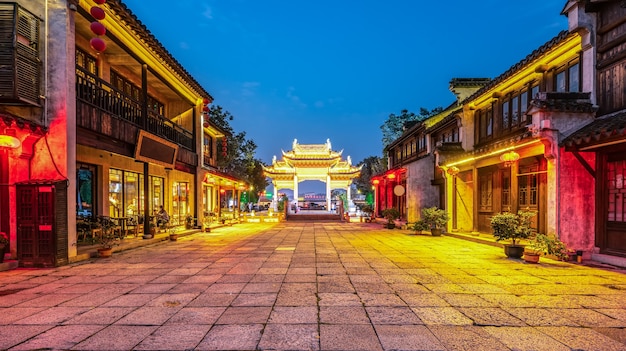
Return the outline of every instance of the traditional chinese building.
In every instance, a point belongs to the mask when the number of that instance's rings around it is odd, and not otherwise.
[[[109,217],[118,219],[118,223],[128,220],[148,219],[161,205],[169,212],[172,225],[184,225],[187,218],[198,218],[219,204],[222,191],[235,191],[245,185],[234,176],[221,174],[215,167],[221,139],[228,136],[210,123],[207,113],[212,97],[180,64],[120,0],[98,1],[71,1],[20,0],[0,3],[0,26],[5,34],[0,39],[0,134],[9,138],[8,147],[0,147],[0,231],[8,233],[10,238],[10,257],[25,266],[61,265],[72,261],[81,242],[77,235],[77,218]]]
[[[331,209],[331,189],[345,189],[350,200],[350,187],[353,179],[359,176],[361,168],[352,165],[350,157],[345,160],[342,159],[342,151],[333,151],[329,140],[324,144],[300,144],[294,139],[292,151],[282,151],[282,159],[277,161],[275,155],[271,166],[264,167],[265,175],[271,178],[275,195],[281,189],[292,189],[294,194],[294,200],[298,200],[298,182],[309,180],[322,181],[326,186],[326,208]],[[274,205],[278,199],[274,197]]]

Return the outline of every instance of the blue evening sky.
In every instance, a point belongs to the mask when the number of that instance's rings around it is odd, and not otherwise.
[[[256,157],[269,164],[273,156],[290,149],[295,137],[301,143],[324,143],[328,137],[334,150],[343,150],[344,157],[350,155],[354,164],[369,156],[382,156],[381,126],[391,112],[397,114],[403,109],[418,113],[421,106],[429,109],[448,106],[455,98],[448,88],[451,78],[481,77],[495,78],[567,27],[567,18],[560,14],[566,0],[504,1],[500,0],[462,1],[378,0],[268,0],[264,1],[242,0],[121,0],[186,69],[215,99],[214,104],[222,106],[236,118],[230,123],[237,132],[244,131],[258,146]]]

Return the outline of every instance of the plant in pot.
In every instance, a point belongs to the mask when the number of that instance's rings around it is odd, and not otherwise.
[[[6,248],[8,248],[9,244],[8,236],[3,232],[0,232],[0,262],[1,264],[4,260],[4,257]]]
[[[395,223],[394,221],[400,217],[400,213],[398,209],[394,208],[388,208],[382,211],[382,215],[387,219],[386,228],[390,229],[394,229],[395,227]]]
[[[192,229],[193,225],[193,217],[191,215],[187,215],[185,218],[185,228],[188,229]]]
[[[372,205],[366,204],[360,208],[361,210],[362,215],[361,216],[361,221],[370,222],[371,222],[371,218],[373,211]]]
[[[448,213],[444,210],[436,207],[431,207],[427,208],[423,208],[421,212],[422,216],[421,220],[426,224],[429,229],[431,229],[431,234],[434,236],[441,236],[443,230],[449,219]]]
[[[531,263],[538,263],[541,255],[550,255],[555,257],[560,260],[567,260],[569,257],[569,251],[564,243],[560,239],[555,236],[538,233],[530,240],[529,244],[524,249],[524,261]]]
[[[170,241],[177,241],[179,234],[178,236],[177,229],[175,228],[170,228],[169,231],[169,235]]]
[[[423,220],[418,220],[418,221],[414,223],[410,226],[409,227],[410,230],[414,231],[416,235],[422,234],[423,231],[426,230],[430,229],[429,225]]]
[[[99,257],[111,257],[112,253],[113,246],[118,246],[120,240],[114,233],[110,228],[103,227],[102,234],[96,238],[96,242],[101,246],[97,249]]]
[[[505,256],[512,258],[521,258],[524,251],[524,246],[519,244],[521,240],[529,238],[532,232],[531,225],[531,220],[537,213],[533,211],[519,211],[517,214],[508,212],[504,212],[498,213],[492,217],[490,223],[493,231],[493,235],[496,241],[510,240],[510,244],[505,244],[504,246]]]

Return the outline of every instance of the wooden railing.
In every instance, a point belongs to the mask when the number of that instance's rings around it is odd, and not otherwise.
[[[149,110],[147,116],[142,116],[141,104],[127,96],[104,81],[77,67],[76,86],[77,100],[87,104],[104,113],[120,121],[128,122],[133,126],[132,130],[143,129],[155,135],[175,143],[191,151],[194,151],[194,142],[193,133],[183,128],[166,117]],[[98,117],[102,114],[97,113],[77,118],[78,125],[85,128],[126,141],[120,134],[124,134],[124,130],[115,130],[115,127],[121,127],[121,123],[109,123],[113,128],[107,128]]]

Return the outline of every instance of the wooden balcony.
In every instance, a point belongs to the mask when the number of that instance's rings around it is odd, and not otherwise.
[[[90,75],[77,68],[76,86],[77,108],[77,127],[82,128],[94,134],[111,138],[113,142],[107,143],[115,149],[107,148],[112,151],[129,156],[133,155],[139,130],[144,130],[154,135],[179,145],[179,150],[177,156],[177,161],[193,167],[198,165],[197,155],[194,150],[195,143],[193,134],[167,118],[149,110],[146,116],[142,116],[142,107],[140,103],[126,96],[106,82]],[[99,147],[94,140],[85,142],[89,146]],[[79,135],[79,141],[85,141],[85,138],[81,139]]]

